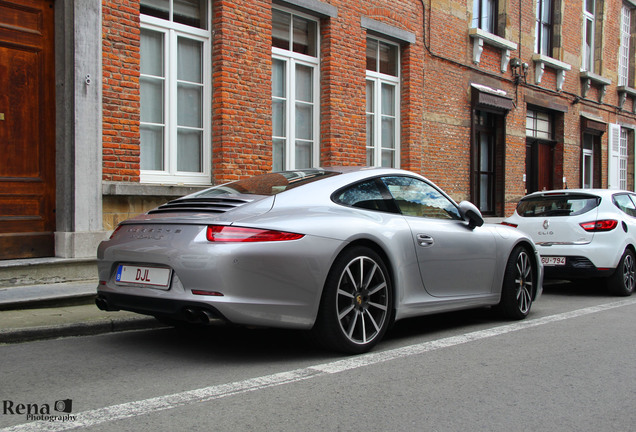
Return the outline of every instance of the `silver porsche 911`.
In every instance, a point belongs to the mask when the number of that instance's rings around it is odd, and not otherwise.
[[[396,169],[351,167],[301,170],[267,174],[220,185],[170,202],[119,225],[109,240],[102,242],[98,250],[99,283],[96,304],[104,311],[126,310],[151,315],[168,322],[208,324],[222,322],[244,325],[307,329],[328,348],[350,353],[364,353],[376,344],[395,320],[438,312],[486,306],[491,306],[511,319],[523,319],[542,290],[543,268],[531,239],[517,230],[501,225],[485,225],[478,208],[467,202],[457,204],[426,178],[410,172]]]

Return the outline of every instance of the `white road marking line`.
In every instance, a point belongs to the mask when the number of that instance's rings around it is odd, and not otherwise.
[[[37,421],[0,429],[0,432],[48,431],[53,432],[89,427],[109,422],[158,412],[193,403],[198,403],[235,395],[298,382],[326,375],[333,374],[407,357],[522,330],[625,306],[636,304],[636,297],[623,300],[536,319],[521,321],[493,328],[380,352],[374,352],[341,360],[290,371],[214,386],[96,409],[75,414],[76,420],[67,422],[57,422]]]

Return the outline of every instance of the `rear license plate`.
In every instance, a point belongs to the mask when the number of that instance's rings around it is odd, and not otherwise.
[[[566,258],[564,257],[542,257],[541,260],[543,265],[548,266],[562,266],[566,264]]]
[[[132,284],[146,286],[163,289],[168,289],[171,277],[171,270],[167,268],[126,265],[119,265],[117,271],[115,280],[117,283],[128,284]]]

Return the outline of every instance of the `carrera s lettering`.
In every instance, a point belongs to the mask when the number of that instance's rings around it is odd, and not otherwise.
[[[182,229],[162,228],[134,227],[129,227],[126,231],[130,238],[141,240],[145,239],[160,240],[167,238],[172,235],[181,233]]]

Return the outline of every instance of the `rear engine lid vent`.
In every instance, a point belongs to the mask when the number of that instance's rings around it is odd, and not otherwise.
[[[192,198],[182,198],[168,202],[148,212],[148,214],[181,213],[224,213],[239,207],[252,201],[251,200],[222,198],[213,198],[196,197]]]

